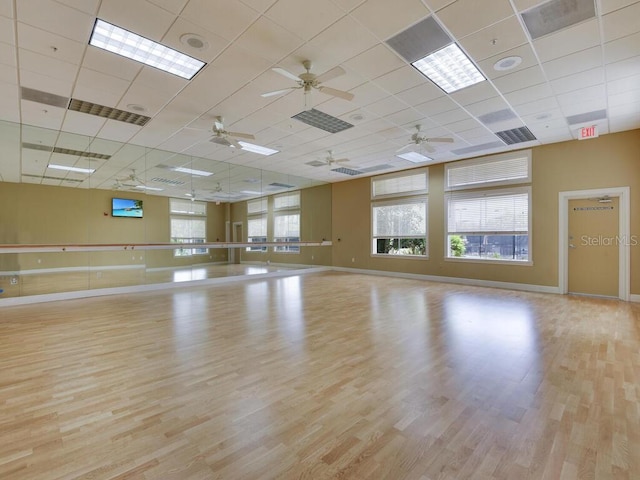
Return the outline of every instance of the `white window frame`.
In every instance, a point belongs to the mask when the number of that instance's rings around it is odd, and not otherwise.
[[[195,237],[175,237],[177,243],[206,243],[207,219],[207,203],[174,198],[169,198],[170,241],[174,242],[173,232],[171,230],[172,219],[191,220],[197,219],[204,222],[205,238]],[[208,255],[209,251],[208,248],[176,248],[173,252],[174,257],[187,257],[204,255]],[[176,210],[173,204],[195,207],[193,206],[204,207],[201,212],[194,208],[182,210]],[[193,242],[194,239],[199,241]]]
[[[301,205],[301,194],[299,190],[294,192],[289,192],[273,196],[273,238],[274,242],[288,242],[295,241],[299,242],[302,228]],[[285,215],[297,215],[299,228],[297,237],[293,237],[289,236],[285,237],[278,237],[276,230],[276,218]],[[299,254],[300,252],[300,246],[296,245],[283,245],[279,246],[274,246],[273,249],[274,253]],[[293,203],[287,203],[280,207],[275,206],[280,202],[277,200],[285,198],[296,199]]]
[[[429,243],[428,236],[429,230],[428,226],[429,220],[428,198],[429,174],[428,166],[422,168],[371,177],[370,235],[371,243],[370,257],[383,258],[425,260],[429,258]],[[425,255],[380,253],[377,252],[377,240],[380,238],[393,238],[388,236],[380,237],[374,235],[374,211],[376,207],[380,206],[408,204],[409,203],[424,203],[425,207],[425,230],[424,234],[425,250]],[[424,188],[419,188],[387,194],[376,194],[376,182],[411,176],[413,175],[424,175]],[[410,238],[417,238],[414,236],[394,236],[399,240]]]
[[[532,247],[533,243],[532,228],[532,211],[531,206],[532,202],[531,179],[531,149],[517,152],[513,152],[470,160],[463,160],[445,165],[445,186],[444,217],[445,221],[444,242],[444,261],[478,263],[491,263],[503,265],[533,265]],[[527,260],[517,260],[512,258],[458,257],[452,255],[448,237],[457,233],[449,231],[449,202],[451,198],[474,198],[506,195],[511,193],[526,193],[528,202],[527,234]],[[527,170],[526,175],[507,180],[492,180],[464,185],[449,185],[449,171],[456,168],[470,166],[480,166],[500,161],[519,158],[525,159]],[[475,232],[479,236],[523,235],[521,233],[484,232]],[[460,192],[460,190],[468,190],[468,192]]]
[[[246,202],[247,210],[247,242],[250,243],[255,241],[266,242],[268,241],[268,197],[262,197],[258,199],[249,200]],[[249,223],[254,220],[259,220],[265,223],[265,235],[260,237],[253,237],[249,235],[250,229]],[[269,251],[267,246],[257,246],[255,247],[246,247],[246,252],[255,252],[260,253]],[[254,240],[254,238],[258,238],[261,240]]]

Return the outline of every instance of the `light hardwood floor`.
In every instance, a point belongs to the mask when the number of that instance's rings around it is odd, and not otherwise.
[[[474,288],[394,278],[330,272],[272,279],[256,279],[234,284],[0,308],[0,479],[85,479],[514,479],[640,479],[640,343],[638,306],[617,301]]]

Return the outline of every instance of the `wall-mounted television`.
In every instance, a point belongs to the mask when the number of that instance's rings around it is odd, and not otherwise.
[[[141,200],[130,199],[120,198],[112,198],[112,217],[118,217],[143,218],[143,201]]]

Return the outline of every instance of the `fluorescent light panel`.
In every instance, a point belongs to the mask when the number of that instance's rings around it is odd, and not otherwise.
[[[454,43],[453,43],[411,64],[448,94],[475,84],[485,80],[485,78],[482,74],[460,48]]]
[[[409,161],[415,163],[420,163],[433,160],[432,158],[425,156],[417,152],[408,152],[396,156],[398,156],[398,157]]]
[[[279,152],[278,150],[271,149],[263,146],[255,145],[247,142],[241,141],[237,141],[242,147],[242,149],[251,152],[267,156],[269,156]]]
[[[143,37],[97,18],[89,43],[91,45],[159,69],[189,80],[204,67],[205,63],[201,61]]]
[[[73,172],[80,173],[85,173],[90,174],[96,171],[94,170],[96,169],[67,166],[54,164],[50,164],[49,163],[48,168]]]
[[[198,176],[202,176],[207,177],[213,175],[213,174],[214,173],[205,171],[192,169],[184,167],[176,167],[172,168],[172,170],[177,172],[189,174]]]
[[[162,188],[152,187],[141,185],[136,185],[135,188],[151,191],[163,191],[163,189]]]

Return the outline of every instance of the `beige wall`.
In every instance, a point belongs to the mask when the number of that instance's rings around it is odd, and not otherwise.
[[[332,220],[331,204],[332,200],[332,184],[326,184],[300,190],[301,214],[301,241],[312,241],[331,240]],[[275,253],[270,250],[266,252],[251,252],[241,251],[241,258],[243,262],[264,262],[269,261],[273,263],[313,265],[332,265],[332,247],[302,247],[300,253]],[[247,213],[246,202],[239,202],[231,205],[231,214],[232,222],[243,222],[243,241],[247,241]],[[268,201],[269,206],[268,227],[270,237],[273,231],[273,196],[269,196]]]
[[[69,188],[28,184],[0,183],[0,244],[73,244],[96,243],[168,243],[170,234],[168,198],[131,192],[115,192],[107,190]],[[195,262],[226,261],[226,250],[212,250],[209,257],[173,258],[173,250],[105,252],[89,252],[0,255],[0,271],[28,270],[93,265],[144,265],[149,268],[189,265]],[[115,196],[144,200],[144,218],[112,218],[111,213],[111,199]],[[208,203],[207,240],[224,239],[225,206]]]
[[[429,166],[429,260],[372,257],[371,252],[371,228],[370,177],[333,184],[332,210],[333,226],[333,262],[336,266],[518,283],[548,286],[558,286],[558,193],[564,191],[629,186],[631,191],[631,235],[640,235],[640,211],[638,206],[640,187],[640,129],[600,137],[592,140],[566,142],[532,148],[532,253],[533,265],[489,264],[448,261],[444,259],[444,164]],[[640,246],[631,247],[631,294],[640,294]]]

